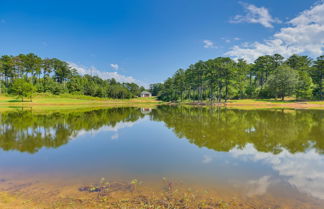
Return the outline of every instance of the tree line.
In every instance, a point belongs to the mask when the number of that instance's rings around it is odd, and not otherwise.
[[[119,83],[114,78],[105,80],[97,76],[87,75],[81,75],[66,62],[55,58],[42,58],[32,53],[27,54],[20,54],[16,56],[8,55],[4,55],[0,57],[0,93],[15,94],[22,98],[25,97],[31,97],[32,93],[51,93],[57,95],[67,93],[85,95],[98,97],[119,98],[119,99],[136,97],[140,95],[140,92],[144,90],[144,88],[134,83]]]
[[[298,100],[323,99],[324,95],[324,56],[320,56],[314,60],[307,56],[293,55],[286,59],[279,54],[261,56],[252,63],[247,63],[244,59],[234,60],[228,57],[219,57],[205,61],[200,61],[189,66],[188,69],[180,69],[176,71],[174,75],[162,83],[152,84],[150,87],[152,94],[165,101],[179,101],[188,100],[199,101],[208,100],[215,102],[227,101],[229,99],[260,98],[278,98],[284,100],[286,96],[294,97]]]

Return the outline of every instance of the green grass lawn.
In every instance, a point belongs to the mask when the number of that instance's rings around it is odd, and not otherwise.
[[[9,96],[1,95],[0,98],[0,104],[6,103],[9,104],[64,104],[72,104],[77,103],[75,104],[92,103],[107,103],[111,102],[112,103],[116,102],[121,103],[132,103],[136,102],[141,103],[157,103],[160,101],[157,101],[155,97],[145,98],[137,97],[139,98],[125,99],[119,99],[101,98],[88,96],[64,94],[60,95],[43,94],[39,94],[34,96],[33,97],[31,102],[29,98],[24,98],[24,102],[19,98],[13,96]]]
[[[317,104],[324,105],[324,101],[300,101],[290,98],[287,99],[283,101],[278,99],[279,100],[271,99],[249,99],[233,100],[229,100],[229,103],[244,104],[263,104],[267,103],[272,104],[295,104],[293,103],[300,104]]]
[[[214,105],[221,106],[229,108],[244,109],[266,109],[273,108],[278,109],[276,108],[285,109],[319,109],[323,110],[324,108],[324,101],[299,101],[294,98],[287,98],[283,101],[279,99],[245,99],[233,100],[229,100],[225,104],[223,100],[222,103],[218,104],[219,103],[214,103]],[[179,104],[188,105],[193,105],[208,106],[211,104],[210,101],[206,100],[206,101],[199,102],[195,101],[184,101]]]
[[[297,101],[290,99],[286,100],[282,101],[283,100],[267,99],[243,99],[239,100],[230,100],[227,102],[232,103],[246,104],[250,104],[267,103],[294,103]]]
[[[79,95],[71,95],[67,94],[61,95],[39,94],[33,97],[32,102],[27,98],[24,99],[24,102],[20,102],[22,101],[16,97],[12,96],[0,95],[0,111],[9,109],[22,108],[30,108],[40,110],[76,109],[93,108],[100,107],[123,106],[147,106],[160,104],[163,103],[159,101],[154,97],[148,98],[144,98],[120,99],[115,99],[101,98]]]
[[[157,100],[155,97],[145,98],[137,97],[139,98],[125,99],[116,99],[102,98],[80,95],[74,95],[66,94],[60,95],[42,94],[38,94],[33,97],[32,101],[29,101],[26,97],[22,103],[20,99],[13,96],[0,95],[0,111],[18,108],[31,108],[34,110],[44,110],[48,111],[63,110],[89,109],[105,107],[128,106],[147,107],[165,103]],[[229,107],[234,107],[254,109],[255,108],[309,108],[324,109],[324,101],[297,101],[293,98],[287,98],[285,101],[272,99],[252,99],[230,100],[225,104]],[[191,103],[190,101],[186,101],[181,104],[187,104]],[[206,104],[209,104],[209,101],[205,101]]]

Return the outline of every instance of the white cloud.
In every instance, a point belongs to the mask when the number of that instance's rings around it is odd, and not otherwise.
[[[117,64],[110,64],[110,66],[112,69],[117,71],[119,69],[119,65]]]
[[[119,82],[136,83],[140,85],[144,85],[143,83],[137,80],[130,76],[125,76],[120,74],[116,72],[106,72],[99,70],[94,67],[86,68],[70,62],[69,64],[72,68],[76,69],[79,74],[83,75],[87,74],[100,77],[100,78],[105,79],[113,79],[111,78],[117,79],[115,80]]]
[[[210,40],[203,40],[204,46],[204,48],[216,48],[216,45],[214,44],[215,43]]]
[[[324,199],[324,156],[318,153],[317,153],[315,149],[310,149],[303,153],[299,153],[291,154],[288,150],[284,149],[280,154],[276,154],[260,152],[251,144],[247,144],[244,149],[240,149],[236,148],[231,150],[230,152],[233,156],[243,160],[259,161],[266,164],[270,165],[272,169],[278,172],[280,176],[285,177],[290,184],[295,187],[301,192],[312,195],[312,196],[317,198]],[[268,178],[264,179],[261,178],[260,181],[250,182],[258,184],[258,182],[262,183],[264,187],[260,187],[255,191],[261,192],[266,190],[270,183]]]
[[[232,19],[229,21],[232,23],[242,23],[244,22],[249,23],[260,24],[268,28],[273,28],[273,23],[281,23],[281,21],[277,18],[273,18],[269,12],[267,8],[263,7],[257,7],[254,5],[245,3],[241,3],[245,10],[246,15],[237,15]]]
[[[308,53],[314,56],[319,56],[323,54],[324,42],[324,3],[322,2],[314,6],[308,10],[303,12],[288,22],[289,26],[281,28],[279,32],[275,33],[272,38],[262,41],[264,42],[245,43],[239,46],[238,45],[234,46],[231,50],[225,54],[236,58],[241,58],[245,59],[249,62],[253,62],[257,57],[268,54],[270,55],[273,54],[278,53],[286,57],[287,57],[293,54]]]

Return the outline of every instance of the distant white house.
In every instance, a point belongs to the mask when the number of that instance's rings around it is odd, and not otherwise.
[[[152,112],[152,109],[150,108],[141,108],[141,113],[144,114],[148,114]]]
[[[153,95],[151,93],[147,91],[142,91],[144,92],[141,92],[140,96],[143,97],[150,97]]]

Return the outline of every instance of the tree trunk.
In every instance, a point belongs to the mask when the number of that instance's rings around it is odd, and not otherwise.
[[[323,80],[323,76],[321,73],[320,84],[320,100],[324,99],[323,98],[323,96],[322,92],[323,90],[322,91],[323,88],[322,84]]]
[[[221,94],[222,88],[219,88],[218,101],[220,104],[222,96]]]
[[[210,101],[212,105],[213,103],[213,96],[214,98],[213,93],[213,89],[211,85],[210,86]]]
[[[225,102],[227,102],[228,96],[228,84],[226,84],[225,89]]]

